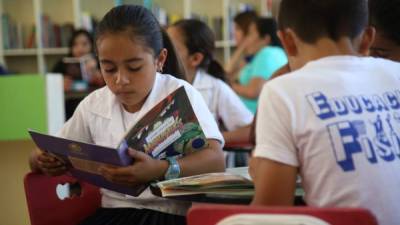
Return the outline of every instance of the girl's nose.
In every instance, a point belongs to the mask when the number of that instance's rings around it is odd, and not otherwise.
[[[128,78],[123,72],[119,71],[117,75],[116,84],[119,85],[125,85],[130,83],[128,82],[130,82]]]

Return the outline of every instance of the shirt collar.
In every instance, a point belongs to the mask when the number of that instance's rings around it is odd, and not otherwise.
[[[204,70],[200,69],[198,69],[196,73],[195,78],[192,85],[197,89],[207,89],[212,88],[212,83],[213,83],[212,79],[213,77],[205,72]]]

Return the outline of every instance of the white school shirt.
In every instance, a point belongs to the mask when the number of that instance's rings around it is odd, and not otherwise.
[[[222,120],[223,124],[228,131],[234,130],[240,127],[246,126],[252,123],[253,119],[253,115],[246,107],[238,96],[226,83],[219,79],[214,77],[207,73],[202,69],[197,70],[195,78],[192,85],[200,92],[214,117],[216,121]]]
[[[121,105],[114,95],[106,86],[88,95],[79,105],[71,119],[66,123],[60,132],[59,136],[77,141],[81,141],[114,148],[117,147],[125,133],[123,121],[123,113]],[[219,129],[201,95],[198,91],[185,81],[177,79],[171,76],[157,73],[155,81],[152,89],[144,104],[139,112],[128,115],[132,121],[130,125],[135,124],[147,112],[155,105],[173,91],[182,86],[184,86],[195,113],[207,139],[214,139],[219,141],[223,145],[224,141]],[[190,203],[186,202],[169,200],[153,196],[148,189],[139,196],[135,197],[115,192],[105,189],[101,189],[102,197],[102,207],[114,208],[119,207],[124,207],[143,208],[179,215],[185,215]]]
[[[307,204],[311,206],[326,207],[363,207],[369,209],[377,218],[380,225],[394,225],[400,223],[400,64],[387,60],[368,57],[342,56],[332,56],[310,62],[299,70],[266,83],[260,96],[256,130],[256,147],[253,156],[266,158],[299,168]]]

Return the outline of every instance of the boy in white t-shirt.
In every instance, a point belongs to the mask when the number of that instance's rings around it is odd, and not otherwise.
[[[387,60],[361,56],[366,55],[374,37],[374,29],[366,27],[368,20],[367,0],[326,0],[322,1],[306,0],[283,0],[280,7],[279,20],[279,35],[289,57],[290,66],[294,72],[268,82],[264,87],[260,97],[256,129],[256,145],[250,171],[254,179],[256,192],[252,205],[292,205],[297,174],[301,175],[306,201],[309,206],[330,207],[359,207],[368,208],[377,218],[380,224],[386,225],[399,223],[400,200],[400,64]]]

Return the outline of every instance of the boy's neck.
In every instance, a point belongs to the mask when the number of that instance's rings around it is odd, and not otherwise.
[[[312,44],[304,43],[298,46],[299,55],[300,61],[300,67],[311,61],[318,60],[318,59],[330,56],[351,55],[359,55],[356,50],[358,43],[355,41],[353,41],[349,38],[342,38],[337,41],[327,38],[322,38]]]

